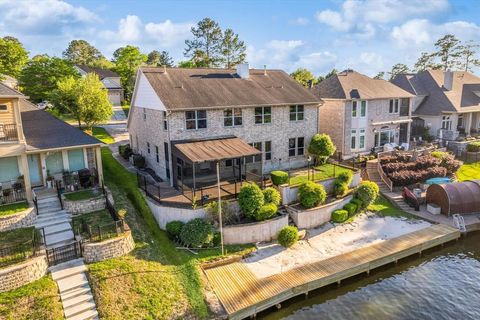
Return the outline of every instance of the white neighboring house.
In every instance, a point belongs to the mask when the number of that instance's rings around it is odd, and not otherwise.
[[[459,71],[426,70],[415,74],[401,74],[396,76],[392,81],[394,84],[415,95],[412,113],[413,118],[412,127],[412,136],[417,137],[421,137],[427,127],[430,134],[436,137],[451,140],[455,140],[460,135],[468,136],[474,133],[480,132],[480,78],[468,72]]]
[[[80,74],[84,76],[88,73],[94,73],[98,75],[105,88],[108,90],[108,96],[109,100],[113,106],[120,106],[124,98],[124,91],[121,84],[120,76],[116,73],[112,71],[107,69],[95,68],[84,65],[76,65],[75,67]]]

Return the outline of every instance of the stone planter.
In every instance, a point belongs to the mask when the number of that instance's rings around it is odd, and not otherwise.
[[[299,186],[290,186],[287,184],[278,186],[278,189],[281,195],[282,199],[282,205],[286,205],[298,202],[298,190]],[[333,192],[333,188],[335,180],[335,178],[329,179],[317,182],[317,184],[324,185],[325,191],[329,194]],[[351,183],[349,187],[354,188],[358,186],[361,182],[361,174],[359,170],[353,174],[353,178]]]
[[[238,225],[226,226],[223,229],[223,239],[225,244],[244,244],[260,242],[267,242],[276,239],[278,233],[283,227],[288,226],[288,215],[283,215],[264,221]]]
[[[321,206],[309,209],[304,209],[297,205],[286,208],[296,225],[299,229],[308,229],[315,228],[331,220],[331,213],[336,210],[340,209],[352,199],[354,195],[349,195],[343,198]]]
[[[35,208],[31,207],[23,211],[9,215],[4,216],[0,216],[0,232],[14,229],[18,228],[22,228],[31,226],[35,223],[36,219],[36,213]]]
[[[83,254],[84,258],[87,263],[91,263],[101,261],[112,258],[118,257],[126,254],[133,250],[135,246],[135,244],[130,230],[127,230],[125,233],[114,238],[106,240],[101,242],[91,243],[87,243],[83,244]]]
[[[31,258],[21,263],[10,266],[0,269],[0,292],[3,292],[15,289],[22,286],[37,280],[41,278],[47,274],[48,268],[48,264],[47,259],[44,252],[41,255]]]
[[[73,215],[76,215],[93,212],[105,209],[106,203],[103,193],[99,193],[101,194],[93,198],[83,200],[75,201],[70,200],[66,199],[64,195],[62,195],[62,199],[64,204],[64,209]],[[113,196],[109,190],[107,190],[107,195],[111,203],[114,204]]]

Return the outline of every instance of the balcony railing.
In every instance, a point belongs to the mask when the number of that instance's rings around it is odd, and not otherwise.
[[[0,142],[18,141],[18,138],[17,128],[16,124],[0,124]]]

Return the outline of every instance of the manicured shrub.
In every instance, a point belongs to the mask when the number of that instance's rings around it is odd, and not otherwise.
[[[253,183],[247,183],[242,186],[239,193],[238,201],[240,208],[244,214],[248,217],[253,219],[255,218],[255,214],[264,204],[264,196],[259,186]]]
[[[354,215],[357,211],[357,206],[355,203],[349,202],[351,203],[347,203],[342,209],[347,211],[349,216],[350,216]]]
[[[262,191],[264,196],[264,202],[267,204],[272,203],[278,206],[280,204],[281,200],[281,196],[279,192],[279,191],[274,188],[270,187],[269,187],[267,188],[266,188]]]
[[[363,207],[363,203],[360,199],[356,198],[354,198],[349,202],[355,204],[357,206],[357,210],[359,210]]]
[[[132,148],[131,150],[130,144],[126,144],[124,145],[120,145],[118,148],[118,149],[120,156],[127,160],[129,159],[129,158],[133,153]]]
[[[336,148],[331,139],[329,135],[325,134],[315,134],[312,138],[308,146],[308,153],[314,156],[316,164],[322,164],[326,162],[330,156],[334,155]]]
[[[137,155],[133,155],[133,163],[135,167],[140,168],[144,168],[145,166],[145,158],[141,155],[135,154]]]
[[[331,220],[338,223],[343,222],[346,220],[347,220],[348,216],[349,215],[347,210],[338,209],[338,210],[333,211],[331,216]]]
[[[284,171],[276,170],[278,171],[274,171],[270,172],[271,179],[273,184],[277,186],[288,183],[288,173]]]
[[[471,142],[467,144],[466,150],[469,152],[480,152],[480,141],[474,141],[476,142]]]
[[[325,202],[326,198],[326,194],[325,190],[323,186],[310,181],[309,181],[302,184],[299,188],[298,192],[300,203],[303,207],[307,208],[312,208],[321,204]]]
[[[180,234],[180,238],[185,245],[193,247],[200,247],[208,245],[212,243],[214,235],[214,230],[211,224],[204,219],[196,218],[186,223],[183,227]]]
[[[334,184],[333,192],[336,197],[340,198],[347,194],[349,187],[348,189],[348,184],[340,181],[335,181]]]
[[[360,185],[357,190],[357,197],[361,200],[364,207],[368,207],[367,206],[375,201],[379,194],[379,189],[378,185],[374,182],[370,181],[365,181],[360,184]]]
[[[278,243],[284,247],[289,247],[296,243],[297,242],[299,237],[297,228],[293,226],[287,226],[283,228],[279,231],[278,238]]]
[[[255,220],[260,221],[262,221],[271,218],[275,216],[278,210],[277,205],[276,205],[273,203],[269,203],[264,205],[255,213]]]
[[[345,171],[341,173],[340,173],[336,179],[336,181],[338,181],[344,183],[348,186],[350,185],[353,179],[353,173],[350,171]]]
[[[166,229],[167,233],[171,239],[174,239],[179,237],[184,224],[182,221],[171,221],[166,224]]]

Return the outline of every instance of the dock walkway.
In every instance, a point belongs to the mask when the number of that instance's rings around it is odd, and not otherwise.
[[[458,229],[439,224],[375,244],[347,253],[292,269],[266,278],[258,279],[243,262],[235,262],[230,264],[209,268],[204,266],[204,271],[213,289],[227,312],[230,319],[242,319],[256,314],[261,311],[276,305],[295,296],[329,285],[362,273],[367,273],[371,270],[414,254],[418,254],[425,250],[459,238],[461,235]]]

